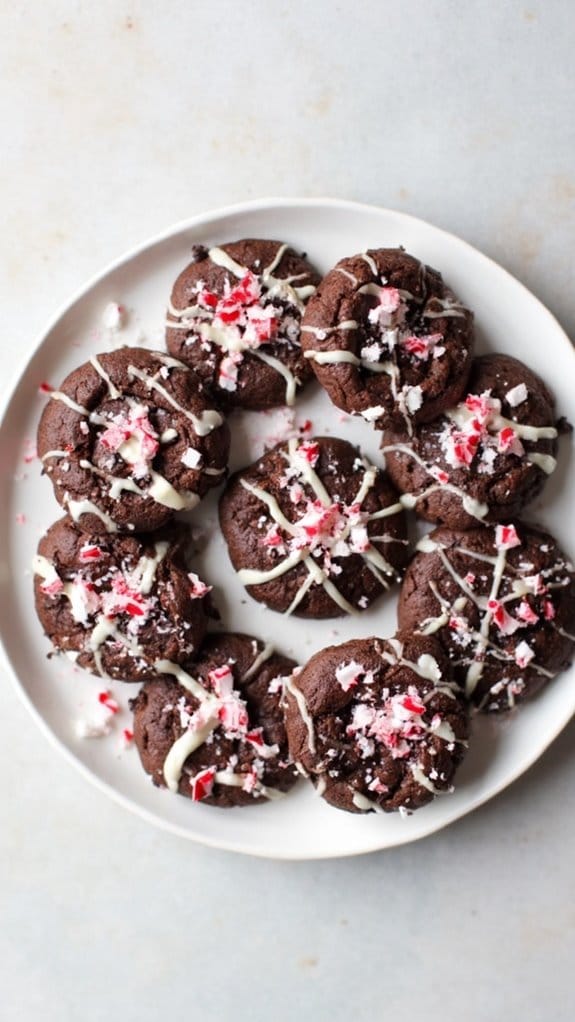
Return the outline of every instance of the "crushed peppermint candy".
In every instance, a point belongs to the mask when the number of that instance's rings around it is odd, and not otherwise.
[[[513,634],[517,629],[521,627],[520,622],[510,615],[500,601],[496,599],[490,599],[488,602],[488,609],[491,613],[491,618],[501,633],[505,635]]]
[[[527,624],[536,624],[539,620],[539,616],[532,608],[527,601],[522,600],[516,612],[516,617]]]
[[[79,552],[79,560],[84,563],[91,563],[101,559],[103,551],[97,544],[86,542],[81,548]]]
[[[505,396],[508,403],[511,407],[516,407],[527,399],[528,395],[527,387],[524,383],[520,383],[508,391]]]
[[[510,549],[521,545],[521,540],[517,533],[515,526],[511,524],[509,525],[497,525],[495,532],[495,541],[497,549],[502,550]]]
[[[210,592],[212,591],[213,587],[208,585],[200,579],[200,578],[195,572],[188,572],[188,578],[191,583],[189,594],[192,599],[200,599],[206,596]]]
[[[365,668],[360,664],[353,660],[348,663],[343,663],[338,666],[335,671],[335,676],[337,681],[344,692],[346,692],[357,685],[361,676],[366,674]]]
[[[199,801],[211,795],[215,780],[216,771],[215,767],[211,767],[201,771],[189,780],[192,791],[192,801]]]
[[[194,469],[198,468],[202,459],[201,453],[194,448],[188,447],[182,455],[180,460],[186,468]]]
[[[380,327],[388,327],[394,322],[402,322],[405,314],[405,304],[402,300],[400,292],[397,288],[389,286],[384,286],[379,289],[378,303],[368,312],[369,322]]]
[[[148,409],[143,405],[134,405],[126,412],[111,417],[110,424],[99,436],[99,441],[105,449],[114,454],[119,454],[124,461],[133,466],[133,475],[138,479],[148,474],[149,468],[159,448],[158,435],[148,417]]]
[[[498,454],[512,454],[518,457],[524,456],[525,449],[516,430],[510,425],[501,423],[501,400],[491,397],[491,390],[480,394],[468,394],[452,413],[448,413],[449,419],[440,437],[440,441],[447,463],[454,468],[468,468],[481,451],[478,471],[491,474],[494,470],[494,462]]]
[[[115,302],[110,302],[105,308],[102,317],[102,324],[104,328],[112,332],[120,331],[125,326],[126,316],[126,311],[124,306]]]
[[[422,724],[422,717],[425,711],[425,706],[416,687],[410,685],[407,691],[387,697],[380,708],[364,703],[356,703],[353,708],[352,718],[347,728],[347,735],[371,738],[387,747],[394,759],[407,757],[412,751],[412,743],[421,741],[427,733],[427,727]]]
[[[119,704],[109,690],[103,690],[98,693],[98,702],[105,707],[110,713],[115,714],[120,710]]]
[[[408,354],[412,355],[418,359],[426,361],[431,356],[438,357],[445,352],[445,348],[439,348],[438,346],[443,339],[443,334],[439,333],[417,336],[412,334],[405,337],[400,338],[400,346],[406,350]]]
[[[306,440],[299,444],[297,451],[297,455],[305,460],[313,467],[316,465],[320,454],[320,447],[318,441]]]
[[[520,668],[525,668],[535,658],[535,653],[525,640],[517,645],[515,652],[515,661]]]
[[[236,391],[238,383],[238,378],[239,366],[243,358],[241,352],[232,352],[223,358],[220,363],[217,381],[220,388],[232,392]]]

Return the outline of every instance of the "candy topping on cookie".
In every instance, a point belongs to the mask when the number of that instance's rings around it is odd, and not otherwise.
[[[207,250],[179,276],[168,309],[168,348],[187,362],[205,379],[221,391],[226,403],[265,408],[278,404],[278,386],[284,390],[286,404],[294,404],[297,385],[309,374],[299,348],[300,321],[307,299],[315,290],[316,276],[304,259],[295,255],[287,245],[271,242],[245,241]],[[260,252],[272,257],[263,267]],[[264,376],[266,381],[260,394],[258,389]],[[252,363],[259,362],[256,374]]]
[[[502,354],[476,358],[471,371],[471,387],[465,398],[434,421],[416,426],[412,433],[389,428],[384,435],[382,449],[386,457],[386,466],[394,482],[403,492],[401,499],[405,506],[412,507],[424,518],[462,528],[471,527],[475,520],[495,520],[515,515],[539,492],[556,465],[555,455],[558,432],[554,422],[553,402],[542,381],[518,361]],[[508,385],[518,377],[524,377],[529,384]],[[512,402],[506,401],[511,392]]]
[[[244,490],[261,504],[262,510],[256,521],[258,545],[266,554],[265,560],[251,552],[245,558],[242,550],[234,560],[240,581],[249,586],[258,586],[285,576],[301,565],[306,571],[294,594],[275,607],[289,614],[296,610],[306,595],[317,587],[323,588],[321,617],[333,614],[332,603],[345,613],[354,613],[374,599],[373,579],[385,590],[395,578],[397,569],[386,557],[377,541],[384,542],[397,568],[402,564],[403,522],[399,522],[400,534],[395,533],[392,521],[402,510],[378,470],[357,456],[355,449],[343,441],[322,439],[299,442],[293,437],[286,445],[278,446],[245,472],[240,472],[222,499],[220,510],[224,534],[229,542],[243,541],[245,536],[244,517],[241,533],[237,532],[237,509],[245,503]],[[345,559],[356,555],[361,558],[367,571],[366,593],[358,592],[352,605],[340,587],[347,571]],[[391,519],[383,535],[375,535],[375,521]],[[358,581],[353,570],[353,585]],[[325,459],[320,465],[322,450]]]
[[[453,773],[464,754],[468,733],[466,704],[453,685],[444,651],[436,640],[401,632],[388,641],[376,638],[358,639],[317,652],[299,673],[293,674],[286,689],[286,723],[291,756],[317,783],[317,790],[332,804],[345,810],[365,812],[413,809],[430,801],[433,796],[450,790]]]
[[[453,658],[456,677],[470,699],[484,710],[511,710],[519,696],[523,698],[535,693],[568,662],[575,644],[575,637],[571,633],[571,622],[575,616],[575,579],[572,566],[547,534],[518,523],[463,531],[439,528],[418,543],[419,552],[410,564],[400,598],[399,619],[402,628],[414,628],[422,634],[437,634]],[[470,562],[474,571],[466,570]]]
[[[287,676],[296,664],[275,654],[272,648],[243,635],[222,634],[209,637],[199,659],[183,668],[167,660],[156,661],[157,678],[144,685],[133,704],[135,740],[145,769],[152,774],[154,781],[193,799],[223,806],[251,804],[254,800],[276,798],[293,785],[295,778],[289,758],[280,703]],[[172,676],[169,681],[161,675]]]

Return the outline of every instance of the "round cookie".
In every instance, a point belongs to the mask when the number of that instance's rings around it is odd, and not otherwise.
[[[220,500],[220,522],[234,568],[251,596],[274,610],[316,619],[364,610],[400,576],[407,559],[406,520],[395,492],[383,473],[369,464],[350,443],[339,439],[325,437],[301,442],[293,439],[270,450],[253,465],[233,475]]]
[[[573,567],[548,533],[518,522],[463,531],[440,527],[419,541],[419,550],[407,570],[401,591],[398,611],[400,627],[424,635],[434,634],[442,643],[452,662],[454,675],[470,699],[481,709],[491,711],[507,710],[538,692],[550,679],[570,663],[575,647],[575,576]]]
[[[412,424],[431,420],[458,400],[464,389],[470,366],[473,344],[473,314],[458,302],[437,271],[400,249],[375,249],[340,261],[327,275],[308,304],[302,326],[302,347],[320,382],[336,405],[352,414],[359,414],[379,428],[394,424],[411,431]]]
[[[194,507],[206,492],[225,478],[229,444],[229,430],[221,415],[207,399],[198,380],[189,369],[163,353],[134,348],[125,348],[95,356],[70,374],[51,396],[40,420],[37,443],[39,455],[52,482],[57,500],[82,527],[91,531],[151,531],[167,523],[177,511]]]
[[[430,521],[456,528],[470,528],[481,522],[495,522],[516,516],[542,489],[547,477],[556,466],[557,436],[553,399],[542,380],[522,363],[507,355],[493,354],[474,359],[465,399],[435,421],[418,426],[411,437],[405,430],[387,429],[383,436],[382,449],[390,476],[404,495],[400,501],[407,507],[414,507],[418,515]]]
[[[435,795],[450,791],[454,774],[465,753],[468,736],[468,715],[464,700],[452,684],[448,660],[438,641],[400,631],[393,639],[372,638],[355,640],[327,648],[314,655],[300,673],[295,672],[286,687],[286,725],[290,752],[299,769],[311,777],[318,792],[333,806],[352,812],[391,811],[411,811],[430,802]]]
[[[308,299],[321,279],[304,257],[296,254],[288,245],[275,241],[249,239],[208,249],[198,245],[194,251],[194,261],[183,271],[175,282],[168,310],[166,342],[170,352],[194,369],[224,407],[238,407],[257,410],[295,402],[296,391],[314,375],[302,354],[300,344],[300,321]]]
[[[180,668],[166,660],[158,666],[164,675],[146,683],[131,705],[134,713],[134,736],[143,766],[156,784],[198,801],[223,808],[251,805],[278,797],[288,791],[296,781],[296,772],[289,758],[281,705],[285,681],[296,666],[294,662],[274,652],[272,648],[247,635],[225,633],[208,636],[198,659]]]
[[[206,626],[205,596],[210,590],[194,573],[189,573],[185,560],[185,551],[188,535],[186,528],[173,526],[147,536],[95,534],[83,531],[67,516],[54,523],[40,541],[34,561],[36,610],[44,630],[56,650],[65,652],[80,666],[94,673],[126,681],[136,681],[155,676],[154,662],[167,657],[178,663],[191,657],[200,645]]]

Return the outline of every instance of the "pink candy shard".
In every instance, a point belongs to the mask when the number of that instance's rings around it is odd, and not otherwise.
[[[79,561],[88,563],[96,561],[100,559],[102,555],[102,550],[98,545],[86,543],[79,551]]]
[[[242,700],[236,694],[235,696],[224,700],[219,708],[218,715],[220,721],[224,728],[225,732],[236,736],[245,734],[249,722],[248,713]]]
[[[114,714],[118,712],[120,708],[118,703],[109,690],[103,690],[98,693],[98,701],[109,711]]]
[[[238,375],[239,365],[242,360],[242,354],[239,352],[232,352],[221,360],[218,377],[218,384],[221,388],[232,392],[237,389]]]
[[[297,454],[304,458],[313,468],[318,460],[320,452],[320,447],[318,441],[309,440],[305,440],[297,447]]]
[[[497,448],[500,453],[512,453],[520,457],[525,453],[523,445],[516,432],[512,427],[507,426],[501,429],[498,434],[497,441]]]
[[[519,667],[524,668],[534,659],[535,655],[534,651],[531,648],[524,640],[518,644],[515,653],[515,661]]]
[[[150,610],[150,602],[137,590],[130,587],[126,578],[122,575],[118,575],[112,579],[111,591],[102,595],[102,607],[106,617],[115,616],[119,613],[125,613],[133,617],[145,617]]]
[[[188,578],[191,583],[189,594],[192,599],[198,599],[202,598],[212,591],[213,587],[208,585],[194,572],[188,572]]]
[[[492,599],[488,601],[488,609],[491,613],[492,619],[497,626],[500,632],[505,635],[512,634],[521,626],[519,622],[506,611],[504,606],[497,599]]]
[[[122,445],[132,438],[138,442],[138,452],[139,456],[134,463],[134,474],[141,476],[147,473],[149,465],[155,456],[159,448],[158,436],[148,417],[148,411],[142,404],[129,408],[128,413],[114,416],[108,428],[101,433],[99,439],[103,446],[113,453],[120,451]]]
[[[437,344],[443,340],[443,336],[440,332],[432,334],[420,336],[412,335],[402,338],[400,342],[401,346],[411,355],[422,360],[427,360]]]
[[[228,698],[232,695],[233,687],[233,675],[229,665],[225,665],[212,669],[208,674],[208,680],[212,688],[216,695],[223,699]]]
[[[62,580],[58,577],[44,581],[40,586],[41,591],[47,595],[57,595],[64,587]]]
[[[361,675],[365,674],[365,668],[360,664],[355,661],[340,664],[336,669],[335,673],[336,679],[343,691],[346,692],[357,685],[360,679]]]
[[[216,769],[212,767],[200,772],[190,779],[190,783],[192,790],[192,799],[195,801],[201,801],[202,799],[211,795],[215,781]]]
[[[555,607],[550,599],[546,599],[544,602],[544,616],[546,620],[553,620],[556,614]]]
[[[521,540],[517,533],[515,526],[511,524],[512,525],[497,525],[496,529],[495,540],[496,546],[498,550],[504,550],[513,548],[521,545]]]
[[[535,624],[539,619],[538,615],[524,599],[520,604],[516,612],[516,617],[527,624]]]

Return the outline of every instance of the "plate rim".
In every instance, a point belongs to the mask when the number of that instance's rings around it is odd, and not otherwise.
[[[556,316],[525,284],[499,263],[459,236],[420,217],[386,206],[333,197],[278,197],[270,196],[235,203],[202,212],[179,220],[131,247],[94,274],[58,307],[34,338],[22,362],[9,377],[0,406],[0,439],[10,409],[30,364],[44,342],[67,313],[104,279],[152,248],[186,231],[230,217],[270,210],[297,208],[335,208],[340,211],[384,214],[429,230],[470,251],[475,258],[502,274],[524,293],[531,302],[535,302],[571,358],[575,358],[575,351],[568,335]],[[514,771],[487,793],[479,794],[449,821],[439,819],[435,825],[431,823],[423,833],[410,834],[408,829],[391,843],[379,844],[376,837],[364,847],[341,851],[270,851],[256,843],[248,849],[221,838],[190,832],[186,827],[169,820],[138,804],[99,777],[73,753],[53,731],[37,709],[21,683],[4,643],[3,633],[0,628],[0,655],[4,669],[17,695],[45,737],[88,782],[118,805],[164,831],[208,847],[278,861],[314,861],[353,857],[390,849],[422,840],[455,823],[498,796],[531,768],[553,743],[575,714],[575,709],[553,729],[544,746],[522,760]]]

